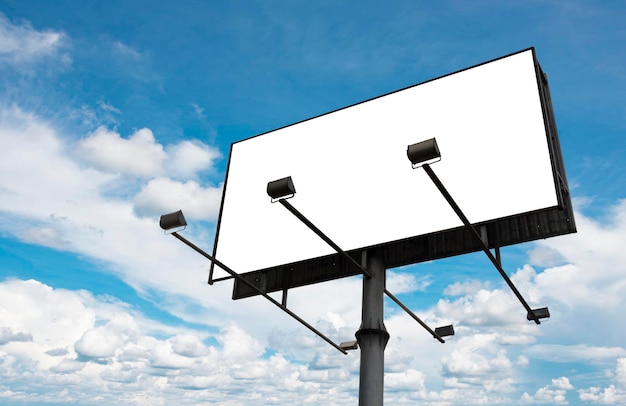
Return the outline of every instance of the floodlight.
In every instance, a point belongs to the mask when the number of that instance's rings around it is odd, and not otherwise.
[[[448,326],[443,326],[435,328],[435,333],[440,337],[449,336],[453,336],[455,333],[453,326],[454,325],[446,325]]]
[[[339,347],[347,351],[350,350],[354,350],[358,349],[358,345],[357,341],[346,341],[348,342],[343,342],[339,344]]]
[[[162,229],[167,231],[173,229],[188,226],[181,209],[179,211],[161,215],[159,224]]]
[[[534,309],[530,312],[527,313],[527,320],[532,321],[538,319],[550,318],[550,313],[548,307],[544,307],[542,308]]]
[[[280,199],[288,198],[293,197],[296,191],[292,180],[290,175],[288,177],[273,181],[269,182],[267,186],[267,191],[268,195],[272,198],[272,203]]]
[[[415,144],[409,145],[407,149],[407,155],[413,166],[415,168],[429,161],[432,163],[436,160],[440,160],[441,156],[439,149],[436,142],[436,138],[432,138]]]

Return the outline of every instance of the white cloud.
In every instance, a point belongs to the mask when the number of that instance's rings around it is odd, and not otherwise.
[[[552,384],[556,389],[569,390],[570,390],[575,388],[570,384],[569,379],[565,377],[560,377],[562,378],[554,379],[552,380]]]
[[[443,294],[451,296],[460,296],[466,294],[475,294],[482,289],[489,289],[489,284],[490,283],[476,280],[469,281],[461,282],[456,282],[451,285],[449,285],[445,288]]]
[[[597,387],[591,387],[587,389],[579,390],[579,396],[580,400],[594,404],[599,404],[614,405],[619,404],[626,400],[626,397],[624,393],[619,393],[618,389],[614,385],[610,385],[604,389]]]
[[[425,392],[425,376],[422,372],[411,369],[401,372],[388,373],[385,377],[385,389],[388,391],[400,391],[421,392]]]
[[[136,181],[77,164],[68,145],[48,123],[17,108],[2,108],[0,112],[0,140],[3,146],[0,163],[0,225],[6,233],[10,233],[26,242],[78,253],[92,259],[105,261],[124,280],[141,291],[151,286],[169,292],[169,298],[179,294],[205,301],[207,296],[201,293],[206,275],[205,261],[188,255],[184,266],[179,262],[185,249],[164,237],[158,226],[158,216],[169,201],[175,208],[188,208],[190,218],[215,219],[221,195],[218,188],[204,188],[195,181],[184,183],[161,178],[145,185],[143,193],[137,187],[139,210],[151,218],[138,217],[131,196],[111,197],[109,192],[125,182],[136,186]],[[143,145],[154,152],[161,149],[148,130],[136,132],[132,144],[105,130],[99,130],[95,139],[105,144],[104,149],[112,150],[119,145],[124,156],[131,150]],[[129,167],[137,172],[148,172],[155,167],[154,160]],[[202,232],[190,227],[191,235],[202,236]],[[160,156],[158,152],[148,156],[147,160]],[[156,203],[149,200],[150,195],[155,197]],[[170,270],[179,270],[175,276]],[[119,162],[121,167],[127,164]]]
[[[599,347],[582,344],[573,345],[543,344],[540,344],[529,347],[524,353],[529,357],[556,362],[583,362],[587,363],[602,362],[608,359],[615,359],[618,357],[626,356],[626,349],[619,347]]]
[[[4,15],[0,13],[0,63],[5,62],[11,64],[17,64],[30,63],[45,57],[56,54],[67,39],[64,33],[50,30],[48,31],[36,31],[30,24],[26,23],[19,25],[11,23]]]
[[[594,386],[584,389],[578,390],[579,398],[583,401],[590,402],[596,404],[623,404],[626,400],[626,358],[619,358],[613,374],[611,374],[613,383],[604,388]]]
[[[161,145],[157,143],[152,132],[145,128],[136,131],[127,139],[121,138],[118,133],[100,127],[92,134],[80,141],[79,146],[79,151],[83,158],[98,169],[115,173],[126,174],[148,177],[159,175],[162,171],[163,163],[166,159],[166,155]]]
[[[412,274],[389,271],[387,273],[386,285],[390,292],[395,295],[399,294],[408,293],[419,291],[424,291],[431,283],[430,276],[426,276],[419,278]]]
[[[452,376],[469,376],[473,377],[492,376],[497,373],[506,373],[510,371],[513,364],[507,356],[506,351],[502,349],[498,350],[496,354],[486,354],[476,350],[461,349],[452,351],[450,355],[442,359],[442,363],[444,370],[444,374]]]
[[[86,331],[75,344],[74,348],[77,354],[83,357],[100,359],[109,358],[115,355],[117,350],[122,348],[127,341],[134,339],[138,332],[138,328],[130,315],[125,314],[114,318],[108,321],[105,325],[92,328]]]
[[[205,347],[201,340],[195,335],[185,334],[179,334],[172,339],[171,343],[173,352],[180,355],[190,357],[196,357],[202,355]]]
[[[0,138],[3,146],[0,164],[0,183],[3,187],[2,209],[6,211],[24,216],[41,218],[52,216],[60,206],[81,203],[90,203],[101,185],[111,180],[111,176],[89,169],[81,170],[79,166],[65,157],[65,146],[51,127],[31,114],[26,113],[14,107],[0,110]],[[62,221],[62,218],[56,217],[55,221]],[[49,234],[53,231],[46,230],[44,234]]]
[[[137,130],[127,138],[123,138],[120,134],[104,127],[99,127],[96,131],[78,142],[78,153],[85,162],[100,170],[116,174],[137,176],[147,178],[166,176],[177,179],[196,178],[198,173],[208,170],[221,155],[219,151],[198,141],[184,141],[171,145],[164,149],[162,145],[157,142],[152,131],[146,128]],[[113,107],[103,104],[103,110],[112,111]]]
[[[566,392],[575,388],[570,384],[569,379],[565,377],[554,379],[553,378],[551,383],[537,390],[535,394],[531,396],[527,393],[524,393],[521,399],[523,403],[540,404],[544,405],[549,404],[564,405],[568,404],[566,397]]]
[[[211,168],[217,158],[221,157],[220,151],[196,141],[183,141],[179,143],[171,146],[167,150],[168,155],[167,166],[167,172],[169,176],[180,179],[189,177],[193,177],[197,173]]]
[[[521,318],[525,316],[523,307],[517,302],[515,297],[511,292],[498,289],[490,290],[484,289],[480,289],[474,293],[463,296],[457,300],[441,299],[437,304],[437,313],[455,320],[462,320],[463,324],[481,326],[500,326],[510,324],[518,325]],[[456,293],[461,291],[456,287],[453,287],[448,290]]]
[[[621,358],[617,360],[617,365],[615,373],[616,375],[616,379],[622,386],[626,387],[626,358]]]
[[[186,182],[182,182],[165,178],[156,178],[149,181],[134,198],[134,210],[139,216],[156,218],[161,214],[170,212],[182,209],[186,217],[190,219],[197,219],[213,221],[217,218],[221,196],[221,188],[204,188],[195,181],[191,180]]]
[[[10,280],[0,283],[0,321],[2,334],[14,340],[0,343],[0,398],[8,401],[29,400],[88,403],[97,398],[98,403],[125,404],[139,398],[151,399],[150,404],[168,403],[168,399],[177,399],[176,404],[221,403],[255,404],[271,396],[277,404],[296,403],[310,397],[312,404],[328,404],[329,400],[335,401],[335,385],[355,386],[356,375],[340,371],[334,373],[291,363],[279,354],[264,358],[264,345],[233,323],[213,336],[221,346],[210,346],[204,343],[207,333],[184,328],[173,328],[156,323],[133,311],[124,303],[109,301],[82,291],[76,292],[52,288],[35,281]],[[28,331],[29,340],[16,342],[16,331]],[[354,397],[344,395],[340,404],[354,404]],[[325,352],[340,358],[331,347]],[[280,393],[275,390],[276,386],[287,388]],[[20,390],[25,387],[29,388],[28,395]]]

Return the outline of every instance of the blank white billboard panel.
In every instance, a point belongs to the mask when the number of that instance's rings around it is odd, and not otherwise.
[[[290,202],[345,251],[364,248],[461,226],[461,222],[422,170],[413,170],[406,154],[407,145],[435,137],[443,158],[431,166],[471,222],[476,223],[556,206],[558,201],[539,90],[533,50],[529,49],[509,56],[232,144],[214,253],[217,258],[240,274],[332,254],[333,250],[280,204],[272,204],[266,190],[268,182],[291,175],[297,192]],[[225,276],[224,272],[215,267],[214,279]]]

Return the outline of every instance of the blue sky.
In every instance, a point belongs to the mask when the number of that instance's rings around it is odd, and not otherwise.
[[[626,211],[624,150],[626,123],[626,6],[620,1],[435,2],[199,2],[112,1],[102,2],[0,1],[0,404],[211,404],[234,405],[271,404],[354,405],[358,398],[358,352],[344,356],[261,298],[232,302],[230,284],[206,285],[208,263],[157,228],[159,214],[182,208],[190,224],[185,234],[208,250],[212,246],[229,146],[232,142],[533,46],[549,80],[579,233],[503,249],[504,266],[532,306],[549,306],[553,317],[538,327],[510,314],[521,314],[518,302],[483,256],[471,255],[388,271],[388,287],[431,325],[453,321],[458,336],[442,346],[392,303],[386,303],[386,324],[391,336],[386,352],[385,401],[389,404],[626,404],[626,350],[621,320],[626,309]],[[359,327],[361,280],[355,277],[290,292],[292,309],[336,341],[349,340]]]

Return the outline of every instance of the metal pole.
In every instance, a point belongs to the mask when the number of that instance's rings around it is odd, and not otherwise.
[[[384,389],[384,352],[389,336],[384,324],[383,302],[385,287],[385,269],[384,260],[381,252],[367,251],[367,268],[372,277],[363,277],[362,322],[360,328],[355,334],[360,348],[360,369],[359,406],[382,406]]]

